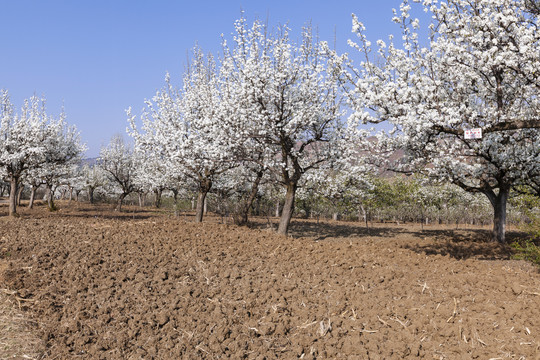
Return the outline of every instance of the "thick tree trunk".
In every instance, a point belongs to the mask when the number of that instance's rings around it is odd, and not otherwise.
[[[199,189],[196,207],[196,215],[195,222],[199,223],[202,222],[204,213],[204,207],[206,200],[206,198],[208,191],[200,190]]]
[[[280,234],[285,235],[287,234],[290,223],[294,211],[295,193],[296,195],[297,184],[296,182],[292,182],[287,185],[287,189],[285,201],[283,208],[281,217],[277,233]]]
[[[10,186],[9,207],[9,215],[12,216],[17,217],[18,215],[16,211],[17,203],[17,190],[18,182],[19,178],[15,176],[12,176],[10,180]]]
[[[496,194],[492,191],[485,192],[493,207],[494,211],[493,225],[492,238],[493,241],[497,241],[499,243],[506,243],[505,235],[506,227],[506,217],[507,215],[506,210],[507,202],[509,194],[509,188],[500,188],[498,194]]]
[[[31,191],[28,208],[31,209],[32,209],[34,204],[36,191],[37,191],[38,186],[32,185],[31,187]]]
[[[156,208],[160,208],[161,206],[162,193],[162,189],[156,189],[155,192],[155,204],[154,204]]]

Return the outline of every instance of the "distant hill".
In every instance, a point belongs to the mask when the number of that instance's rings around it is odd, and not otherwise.
[[[81,166],[88,165],[88,166],[92,166],[96,164],[98,159],[98,157],[93,157],[95,158],[86,158],[81,160]]]

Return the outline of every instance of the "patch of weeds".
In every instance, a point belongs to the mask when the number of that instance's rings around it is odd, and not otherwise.
[[[515,241],[511,246],[517,252],[513,256],[514,259],[523,260],[529,261],[539,266],[540,266],[540,247],[535,243],[534,239],[526,239],[522,240]]]

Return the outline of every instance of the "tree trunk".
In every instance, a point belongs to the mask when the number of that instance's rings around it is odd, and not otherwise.
[[[202,222],[204,213],[206,215],[207,207],[206,198],[208,193],[210,190],[212,185],[212,181],[208,179],[203,179],[205,180],[200,181],[197,201],[196,206],[196,215],[195,222],[198,223]]]
[[[200,191],[199,189],[196,207],[196,217],[195,222],[199,223],[202,222],[204,213],[204,206],[206,202],[206,198],[208,191],[205,191],[201,189]]]
[[[295,195],[297,187],[297,182],[292,182],[287,185],[287,189],[285,201],[283,208],[281,217],[277,233],[283,235],[287,235],[289,226],[294,210]]]
[[[70,203],[73,199],[73,187],[70,187],[69,190],[69,201]]]
[[[143,195],[140,191],[138,194],[138,200],[140,209],[141,208],[144,206],[144,202]]]
[[[54,197],[54,192],[51,185],[47,185],[47,191],[48,193],[47,198],[47,202],[49,211],[54,211],[56,210],[53,197]]]
[[[25,186],[21,184],[18,188],[17,191],[17,206],[21,206],[22,194]]]
[[[275,217],[279,217],[280,215],[280,200],[278,199],[276,200],[275,213]]]
[[[18,215],[16,211],[17,203],[17,190],[18,182],[19,178],[16,176],[11,176],[10,182],[10,186],[9,207],[9,215],[12,216],[17,217]]]
[[[162,189],[156,189],[155,192],[155,206],[156,208],[160,208],[161,207]]]
[[[244,201],[240,210],[240,214],[236,220],[238,225],[247,225],[248,219],[249,211],[254,201],[257,196],[258,190],[259,185],[263,175],[263,171],[257,172],[257,176],[253,184],[248,198]]]
[[[92,187],[88,187],[88,192],[89,200],[90,204],[94,204],[94,190],[96,190]]]
[[[369,229],[368,222],[368,216],[366,208],[365,209],[364,205],[360,205],[360,207],[362,211],[362,215],[365,225],[366,229]]]
[[[494,212],[492,238],[493,241],[497,241],[499,243],[506,243],[505,235],[506,225],[506,210],[507,202],[509,194],[509,188],[500,188],[497,195],[492,191],[486,191],[485,194],[488,198],[493,206]]]
[[[117,202],[117,204],[115,210],[121,212],[122,210],[123,201],[124,199],[127,195],[126,193],[122,193],[119,198]]]
[[[178,217],[178,191],[174,190],[173,190],[174,208],[174,213],[175,217]]]
[[[31,191],[28,208],[31,209],[32,209],[34,204],[36,191],[37,191],[38,186],[34,185],[31,186]]]
[[[338,212],[334,212],[332,216],[332,220],[335,221],[337,221],[339,218],[339,214]]]

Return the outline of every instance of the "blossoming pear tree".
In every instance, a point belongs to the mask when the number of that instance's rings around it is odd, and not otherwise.
[[[276,175],[286,190],[286,196],[277,233],[286,234],[293,214],[296,191],[304,174],[336,158],[341,152],[345,125],[341,118],[342,112],[338,78],[340,72],[336,72],[328,61],[325,44],[314,39],[310,28],[303,29],[301,44],[296,44],[289,38],[289,29],[285,26],[273,31],[257,20],[250,27],[244,18],[235,22],[234,40],[230,47],[225,41],[223,67],[226,71],[230,91],[234,91],[234,102],[228,102],[233,123],[232,127],[245,138],[251,139],[260,152],[259,160],[266,162],[264,168]]]
[[[364,61],[349,73],[352,84],[349,95],[354,112],[351,117],[361,123],[375,123],[388,122],[394,125],[390,135],[381,139],[380,145],[383,149],[389,144],[406,152],[399,169],[403,171],[422,171],[436,178],[449,181],[470,192],[479,192],[487,196],[494,209],[493,239],[501,243],[505,243],[506,205],[511,188],[520,182],[529,171],[539,168],[540,136],[540,34],[537,17],[531,10],[537,2],[528,0],[420,0],[422,9],[432,16],[427,38],[421,40],[419,20],[412,17],[412,5],[406,0],[394,14],[393,21],[402,27],[402,43],[397,45],[391,36],[389,43],[378,40],[376,52],[367,38],[363,24],[353,15],[353,31],[358,35],[359,41],[349,43],[363,55]]]
[[[124,199],[131,193],[137,190],[135,180],[136,174],[139,164],[136,153],[130,145],[126,143],[120,135],[116,135],[111,140],[108,146],[101,148],[100,155],[98,161],[99,165],[107,175],[111,184],[114,184],[114,187],[119,194],[115,210],[121,211]]]
[[[185,75],[182,89],[178,90],[173,87],[167,74],[165,88],[157,92],[151,101],[146,101],[147,108],[142,115],[142,132],[138,131],[135,122],[135,117],[128,109],[128,115],[131,128],[130,133],[135,139],[137,148],[145,149],[159,149],[177,173],[181,172],[197,184],[198,192],[196,215],[196,222],[202,222],[206,196],[211,189],[215,178],[236,165],[233,154],[235,134],[230,133],[223,119],[229,110],[223,107],[221,82],[219,69],[212,55],[205,56],[199,48],[194,48],[193,58]]]
[[[78,133],[74,127],[68,127],[63,113],[59,119],[54,118],[46,113],[45,106],[45,100],[34,96],[24,101],[20,114],[16,114],[10,101],[8,92],[2,89],[0,97],[0,168],[10,184],[9,214],[16,217],[17,195],[17,190],[23,176],[27,175],[28,171],[32,170],[32,175],[44,179],[45,174],[52,174],[46,170],[57,169],[63,166],[67,166],[78,159],[85,148],[80,142]]]

